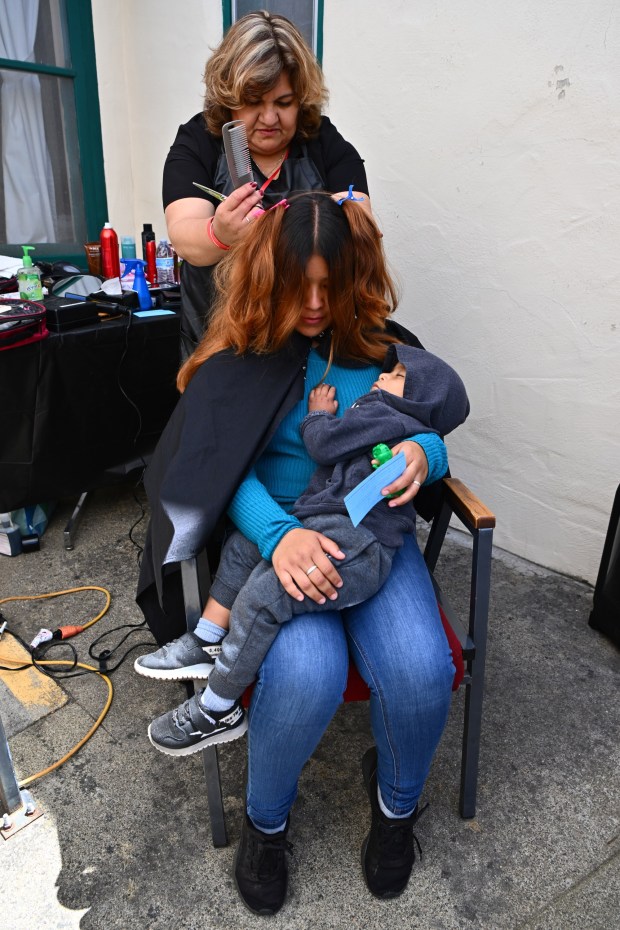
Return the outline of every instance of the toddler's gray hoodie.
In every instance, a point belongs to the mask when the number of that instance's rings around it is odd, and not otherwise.
[[[312,477],[307,488],[294,505],[293,514],[300,519],[325,513],[347,513],[343,498],[373,471],[371,464],[373,446],[382,442],[391,446],[416,434],[432,432],[444,437],[465,420],[469,412],[469,402],[462,380],[448,364],[425,350],[396,343],[388,348],[382,371],[391,371],[398,360],[406,367],[406,376],[402,398],[381,390],[374,390],[362,396],[340,417],[321,411],[314,412],[305,417],[300,426],[301,435],[310,455],[319,465]],[[391,509],[385,500],[376,505],[361,522],[384,544],[395,548],[402,545],[402,533],[412,532],[415,525],[415,513],[412,503]]]

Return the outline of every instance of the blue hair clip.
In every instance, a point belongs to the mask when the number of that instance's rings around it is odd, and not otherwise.
[[[359,202],[363,201],[365,198],[362,196],[358,198],[353,196],[353,190],[354,184],[349,185],[349,186],[347,195],[337,201],[338,205],[342,205],[343,201],[349,200]]]

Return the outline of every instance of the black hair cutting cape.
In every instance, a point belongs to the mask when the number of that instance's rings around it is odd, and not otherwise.
[[[213,356],[198,369],[178,403],[160,439],[146,472],[144,481],[151,508],[151,516],[142,559],[136,599],[158,643],[168,642],[185,631],[185,620],[179,563],[207,549],[216,564],[227,507],[241,482],[263,451],[286,414],[303,398],[305,369],[311,341],[295,332],[288,345],[276,354],[238,356],[227,350]],[[423,348],[418,338],[394,321],[387,321],[386,328],[398,341]],[[327,360],[329,348],[329,336],[320,342],[319,351]],[[418,495],[415,508],[425,517],[424,501]],[[426,509],[434,510],[432,501],[428,500]]]

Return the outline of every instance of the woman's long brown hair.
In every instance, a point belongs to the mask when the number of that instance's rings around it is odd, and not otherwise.
[[[306,264],[316,254],[324,259],[329,269],[328,298],[331,317],[331,358],[380,362],[388,345],[396,340],[385,332],[385,321],[397,304],[396,291],[387,269],[380,233],[373,219],[361,205],[348,199],[340,207],[329,194],[310,192],[291,197],[288,208],[279,205],[253,221],[244,238],[219,263],[215,272],[217,296],[210,324],[199,346],[178,372],[177,385],[183,391],[199,367],[216,352],[229,348],[239,355],[249,352],[261,354],[275,353],[287,343],[295,329],[303,308]]]

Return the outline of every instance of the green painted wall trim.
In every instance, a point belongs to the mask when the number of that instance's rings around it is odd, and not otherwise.
[[[65,0],[67,19],[68,36],[73,68],[66,68],[0,59],[0,68],[16,71],[26,71],[67,78],[72,81],[74,87],[78,142],[80,155],[80,171],[83,190],[87,236],[88,240],[97,240],[101,229],[107,218],[107,206],[95,52],[91,0]],[[48,243],[39,243],[33,259],[66,260],[86,269],[86,261],[82,242],[60,244]],[[17,256],[21,255],[21,245],[2,244],[1,249],[5,254]]]
[[[316,25],[317,45],[317,58],[320,64],[322,64],[323,46],[323,30],[324,8],[324,0],[317,0],[317,21]],[[223,34],[232,26],[232,5],[231,0],[222,0]],[[260,4],[258,3],[256,9],[260,9]]]
[[[43,74],[64,77],[75,77],[76,73],[75,70],[54,66],[29,62],[25,62],[0,58],[0,69],[18,71],[33,72],[39,74]]]
[[[98,239],[101,228],[108,218],[98,91],[95,48],[93,30],[92,9],[90,0],[66,0],[69,39],[73,65],[80,78],[75,81],[75,100],[87,231],[89,241]]]

